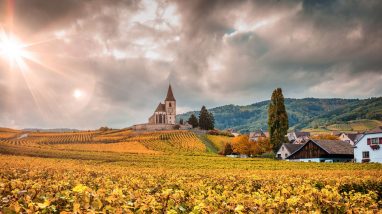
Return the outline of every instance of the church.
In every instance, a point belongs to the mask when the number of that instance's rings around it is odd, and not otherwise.
[[[156,108],[154,112],[149,118],[147,123],[141,124],[137,124],[130,127],[131,129],[139,131],[151,131],[170,130],[179,129],[183,130],[187,130],[192,129],[192,126],[187,123],[185,124],[177,124],[176,119],[176,100],[173,93],[171,83],[168,88],[166,97],[163,104],[161,101]]]
[[[176,100],[173,94],[172,90],[171,85],[169,85],[166,97],[163,104],[160,102],[152,116],[149,119],[149,124],[158,124],[175,125],[176,121]]]

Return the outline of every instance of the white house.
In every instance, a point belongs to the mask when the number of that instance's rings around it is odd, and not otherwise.
[[[295,131],[293,132],[287,133],[287,137],[289,141],[290,142],[296,144],[302,144],[306,142],[310,139],[310,133],[308,132],[299,132]]]
[[[382,129],[377,129],[370,132],[366,132],[356,143],[354,147],[354,154],[355,162],[375,162],[382,163]]]
[[[339,140],[344,141],[354,146],[357,141],[363,136],[363,134],[351,133],[341,133],[339,137]]]
[[[249,140],[252,141],[258,141],[258,139],[263,137],[267,137],[265,133],[261,130],[256,130],[258,131],[250,132],[249,135]]]
[[[276,156],[277,159],[285,160],[285,159],[297,150],[305,144],[297,144],[287,143],[283,143],[279,150],[277,151]]]

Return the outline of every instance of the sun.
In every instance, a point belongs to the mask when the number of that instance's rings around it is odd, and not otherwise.
[[[77,99],[79,99],[83,97],[84,96],[84,92],[83,91],[79,89],[75,89],[73,92],[73,97]]]
[[[28,53],[25,48],[25,45],[21,42],[15,37],[11,36],[3,35],[0,38],[0,56],[6,57],[9,61],[10,62],[20,62],[23,58],[27,58],[28,57]]]

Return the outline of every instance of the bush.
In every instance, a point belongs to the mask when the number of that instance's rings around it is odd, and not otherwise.
[[[176,130],[179,130],[180,129],[180,125],[178,124],[177,124],[172,127]]]
[[[207,133],[207,134],[212,135],[218,135],[230,137],[234,137],[234,135],[227,131],[211,130],[210,129]]]

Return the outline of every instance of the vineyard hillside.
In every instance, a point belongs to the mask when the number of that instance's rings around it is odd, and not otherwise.
[[[136,132],[126,129],[118,130],[96,131],[62,132],[39,132],[17,131],[5,129],[2,132],[0,129],[0,146],[12,148],[13,147],[19,147],[23,150],[29,148],[51,149],[56,150],[106,152],[137,153],[181,153],[206,152],[206,147],[195,133],[188,131],[182,131],[178,130],[170,131],[144,132]]]

